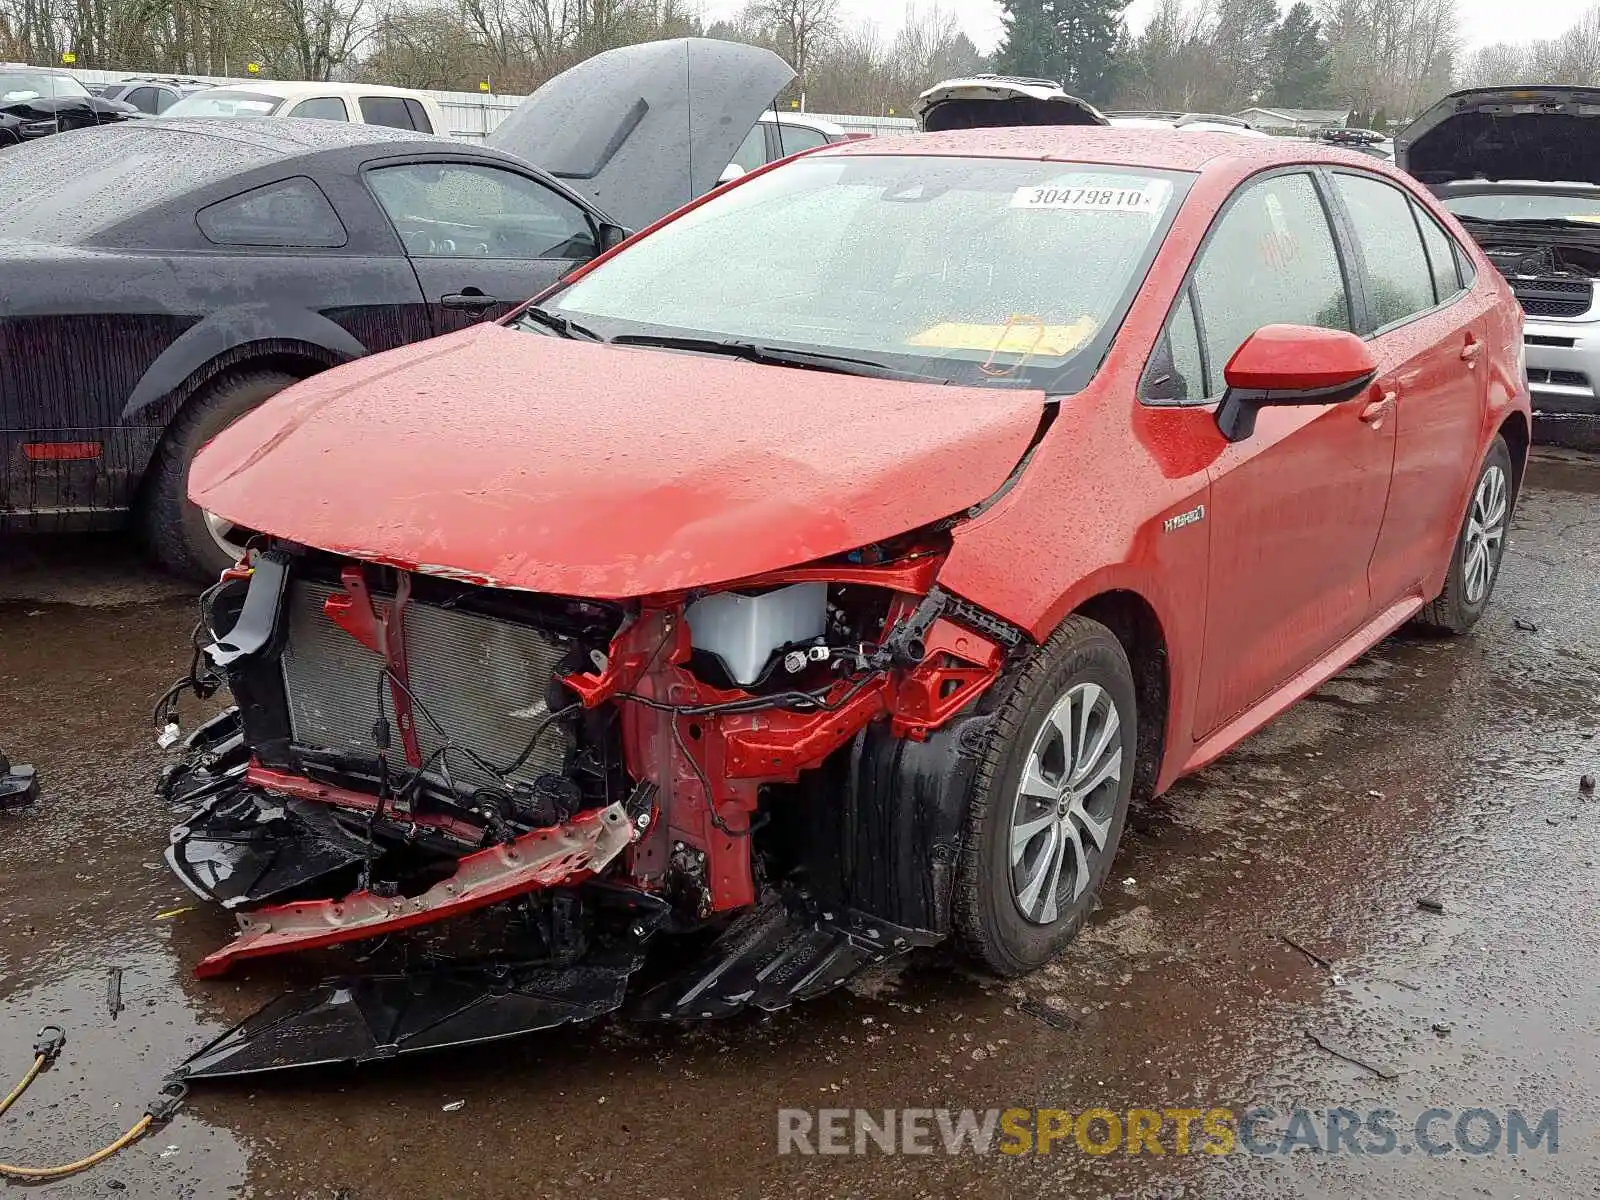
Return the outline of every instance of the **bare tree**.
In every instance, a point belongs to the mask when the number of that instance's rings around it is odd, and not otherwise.
[[[839,32],[839,0],[753,0],[745,9],[746,19],[775,31],[779,42],[799,77],[801,108],[806,106],[809,75],[814,55],[824,48]]]

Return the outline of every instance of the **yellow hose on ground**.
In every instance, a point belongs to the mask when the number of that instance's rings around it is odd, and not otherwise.
[[[181,1083],[168,1083],[148,1106],[140,1120],[110,1144],[76,1161],[56,1166],[32,1167],[0,1163],[0,1177],[37,1181],[57,1179],[88,1169],[118,1152],[140,1138],[157,1122],[169,1119],[183,1100],[186,1090]],[[34,1062],[18,1084],[0,1102],[0,1116],[10,1109],[59,1052],[65,1040],[64,1032],[58,1026],[46,1026],[36,1040]]]
[[[48,1167],[29,1167],[0,1163],[0,1176],[28,1180],[43,1180],[56,1179],[79,1172],[93,1166],[121,1150],[144,1134],[153,1123],[153,1118],[147,1113],[133,1126],[112,1143],[93,1153],[72,1163]]]
[[[48,1057],[42,1053],[36,1055],[32,1066],[22,1079],[0,1103],[0,1116],[4,1115],[37,1077],[46,1063]]]

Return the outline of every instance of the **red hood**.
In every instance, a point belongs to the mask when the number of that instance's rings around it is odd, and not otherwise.
[[[487,325],[354,363],[308,380],[276,396],[215,438],[194,461],[190,498],[235,523],[326,550],[519,589],[602,598],[640,596],[734,580],[857,548],[957,512],[996,491],[1020,459],[1039,421],[1043,393],[875,380],[647,349],[601,346]]]

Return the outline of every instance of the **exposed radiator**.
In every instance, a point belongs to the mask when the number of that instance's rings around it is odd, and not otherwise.
[[[556,641],[528,626],[413,601],[404,608],[404,624],[410,690],[435,718],[453,744],[469,748],[493,765],[503,767],[518,757],[545,711],[544,697],[563,650]],[[374,757],[373,726],[378,718],[382,659],[327,618],[323,602],[339,588],[297,580],[290,587],[288,640],[281,662],[294,741],[300,745]],[[541,738],[524,766],[509,778],[524,780],[562,771],[571,742],[567,730],[553,725]],[[493,777],[454,749],[446,755],[452,779],[476,785],[491,782]],[[419,710],[414,712],[416,733],[424,758],[447,740]],[[391,761],[403,770],[403,753],[397,728],[391,738]],[[382,688],[384,708],[393,726],[394,710],[386,680]],[[445,775],[437,762],[430,774]]]

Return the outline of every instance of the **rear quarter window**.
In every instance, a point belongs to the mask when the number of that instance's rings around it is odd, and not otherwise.
[[[214,244],[247,247],[335,248],[346,244],[348,234],[320,188],[308,177],[294,177],[248,191],[200,209],[196,220],[204,236]]]

